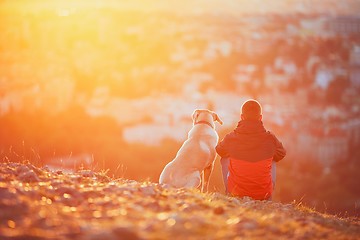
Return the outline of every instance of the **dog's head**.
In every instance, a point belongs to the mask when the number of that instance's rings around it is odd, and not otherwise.
[[[192,115],[193,123],[195,123],[202,120],[209,121],[210,119],[214,122],[218,121],[217,122],[222,125],[223,123],[223,122],[220,118],[215,112],[205,109],[196,109],[193,113]]]

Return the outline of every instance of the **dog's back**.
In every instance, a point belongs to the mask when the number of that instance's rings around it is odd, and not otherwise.
[[[214,120],[222,122],[215,113],[207,110],[196,110],[193,115],[194,124],[191,130],[189,131],[187,140],[183,144],[177,153],[175,158],[165,166],[160,176],[159,182],[168,184],[175,187],[198,187],[201,183],[201,172],[207,167],[212,164],[215,159],[216,153],[215,148],[219,138],[215,129]],[[204,112],[204,120],[197,122],[198,115],[198,111]]]
[[[204,125],[195,125],[191,130],[188,135],[189,138],[184,142],[174,159],[166,165],[160,176],[159,182],[168,184],[177,187],[198,187],[201,182],[200,173],[206,166],[210,165],[215,158],[216,154],[215,147],[219,138],[216,131]]]

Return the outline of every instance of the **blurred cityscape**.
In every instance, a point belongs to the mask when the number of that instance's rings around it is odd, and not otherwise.
[[[194,9],[189,2],[181,8],[160,2],[153,8],[138,8],[135,3],[110,1],[106,4],[94,1],[82,8],[57,2],[45,5],[39,2],[23,1],[12,4],[7,1],[0,1],[0,117],[21,112],[29,114],[43,112],[55,116],[75,106],[91,117],[110,117],[121,129],[118,137],[128,144],[141,144],[151,147],[161,146],[167,140],[182,142],[191,126],[191,114],[195,108],[208,108],[217,112],[226,124],[217,127],[221,137],[237,125],[241,104],[248,98],[258,99],[263,105],[264,125],[281,139],[288,151],[287,161],[295,165],[300,161],[314,161],[320,164],[324,173],[329,173],[333,165],[339,162],[359,162],[359,151],[355,151],[360,144],[360,28],[360,1],[275,1],[267,7],[262,1],[225,1],[223,8],[214,8],[216,1],[211,1],[205,8],[201,8],[203,1],[196,1]],[[8,138],[7,126],[3,125],[0,149],[3,156],[9,147],[4,139]],[[90,149],[78,154],[92,154]],[[49,158],[55,154],[42,154]],[[148,1],[144,1],[145,6],[151,5]]]

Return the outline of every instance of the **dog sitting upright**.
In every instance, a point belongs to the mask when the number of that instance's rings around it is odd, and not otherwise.
[[[175,158],[165,166],[160,176],[159,183],[164,183],[174,187],[199,188],[201,183],[201,191],[208,190],[209,178],[213,169],[216,153],[215,148],[218,142],[219,137],[215,129],[215,122],[223,123],[222,121],[216,113],[205,109],[196,109],[192,115],[193,123],[193,128],[189,131],[187,140],[183,144],[177,153]]]

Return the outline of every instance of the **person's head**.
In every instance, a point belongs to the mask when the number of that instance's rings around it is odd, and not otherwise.
[[[254,120],[261,121],[262,119],[262,110],[261,106],[259,102],[253,99],[248,99],[250,100],[245,101],[241,108],[241,119],[244,120]]]

